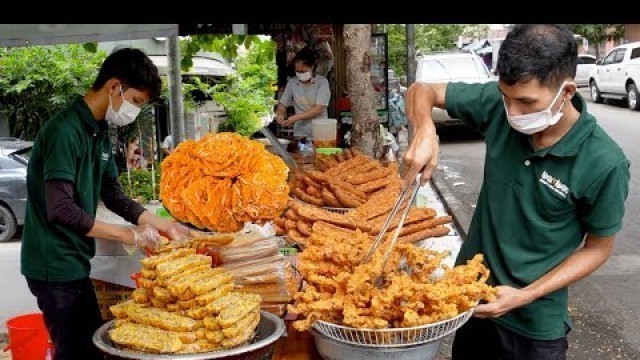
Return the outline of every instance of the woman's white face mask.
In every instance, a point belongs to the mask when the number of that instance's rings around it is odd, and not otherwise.
[[[529,135],[542,131],[551,126],[555,125],[564,114],[559,110],[556,114],[552,114],[551,110],[553,106],[562,93],[568,81],[564,81],[558,92],[547,109],[537,112],[514,116],[509,115],[506,103],[503,95],[503,100],[506,116],[509,123],[516,131]],[[564,99],[560,109],[564,106]]]
[[[309,81],[312,77],[312,75],[311,71],[306,71],[308,72],[296,72],[296,75],[299,81],[304,82]]]
[[[109,99],[109,106],[106,113],[105,118],[110,125],[114,125],[120,127],[125,126],[133,122],[142,109],[127,101],[124,97],[121,84],[120,86],[120,91],[123,101],[123,102],[118,111],[114,111],[111,96],[110,94]]]

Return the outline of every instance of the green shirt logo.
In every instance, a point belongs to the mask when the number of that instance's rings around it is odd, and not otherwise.
[[[545,170],[541,175],[539,181],[550,189],[558,194],[564,198],[566,198],[569,192],[569,188],[558,179],[551,175]]]

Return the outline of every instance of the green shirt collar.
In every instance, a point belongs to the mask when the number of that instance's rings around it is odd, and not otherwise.
[[[572,99],[572,105],[581,113],[577,121],[572,127],[557,143],[550,147],[538,150],[533,152],[534,157],[535,156],[543,157],[549,154],[560,157],[576,156],[582,144],[595,128],[596,122],[595,118],[586,111],[586,103],[580,94],[577,93]],[[530,144],[533,148],[531,137],[528,138]]]
[[[78,96],[74,101],[74,106],[77,110],[80,115],[82,122],[85,126],[86,130],[91,134],[104,132],[108,132],[108,125],[105,120],[97,121],[93,116],[93,114],[82,96]]]

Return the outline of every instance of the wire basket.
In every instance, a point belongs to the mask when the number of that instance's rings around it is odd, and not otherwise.
[[[321,207],[325,210],[327,210],[327,211],[341,214],[345,214],[352,210],[354,210],[354,208],[343,208],[325,207]]]
[[[314,322],[313,327],[316,330],[330,338],[338,341],[359,346],[382,347],[403,347],[422,344],[434,341],[442,338],[454,332],[469,320],[473,312],[473,308],[452,318],[438,322],[410,328],[372,329],[357,329],[340,325],[334,324],[319,320]]]

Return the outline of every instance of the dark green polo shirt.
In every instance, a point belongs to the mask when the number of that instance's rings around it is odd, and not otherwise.
[[[584,99],[578,93],[571,101],[581,114],[578,121],[562,139],[551,147],[534,151],[530,137],[513,130],[508,123],[501,95],[495,81],[487,84],[473,84],[449,83],[446,93],[446,109],[452,117],[461,119],[485,136],[486,152],[483,183],[468,235],[461,248],[456,264],[464,263],[478,253],[483,253],[491,272],[490,282],[495,285],[507,285],[519,288],[527,286],[561,263],[579,247],[587,233],[599,236],[615,235],[622,226],[625,201],[628,195],[629,163],[621,148],[608,136],[587,111]],[[564,288],[541,298],[523,308],[517,309],[495,319],[500,325],[529,338],[541,340],[557,339],[565,336],[566,326],[571,327],[568,311],[568,289]]]
[[[90,260],[95,254],[95,239],[79,235],[67,228],[51,223],[47,219],[47,209],[45,199],[45,181],[55,179],[73,181],[76,200],[76,204],[89,214],[95,217],[100,197],[100,192],[103,176],[118,176],[113,156],[106,121],[96,121],[83,98],[79,97],[71,105],[48,120],[39,132],[35,140],[27,171],[27,189],[28,193],[21,253],[21,271],[24,276],[43,281],[70,281],[88,277],[90,272]]]

